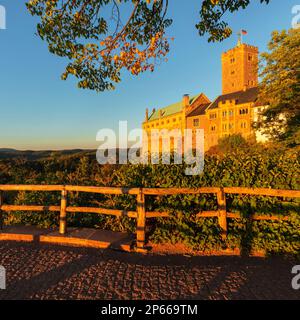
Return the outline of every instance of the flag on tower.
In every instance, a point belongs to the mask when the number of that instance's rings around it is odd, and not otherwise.
[[[243,35],[247,35],[249,33],[245,30],[241,30],[241,32]]]

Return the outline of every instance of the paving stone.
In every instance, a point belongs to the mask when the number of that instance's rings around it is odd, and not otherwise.
[[[6,268],[7,274],[7,290],[0,290],[0,299],[194,299],[222,300],[239,299],[300,299],[300,291],[291,289],[291,269],[296,262],[278,257],[268,258],[212,257],[197,257],[146,255],[88,248],[78,248],[47,244],[1,241],[0,246],[0,264]]]

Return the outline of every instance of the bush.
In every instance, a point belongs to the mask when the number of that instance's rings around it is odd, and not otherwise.
[[[39,162],[27,162],[13,167],[9,166],[2,173],[8,183],[39,184],[61,184],[136,187],[186,187],[190,188],[205,187],[245,187],[299,190],[299,179],[300,173],[299,152],[284,152],[274,149],[270,150],[258,148],[251,148],[246,151],[242,148],[226,154],[206,156],[204,172],[197,176],[185,176],[185,165],[141,165],[99,166],[93,158],[74,158],[50,160]],[[147,197],[147,211],[169,211],[171,218],[148,219],[147,223],[149,239],[154,242],[182,242],[197,250],[217,250],[221,248],[230,248],[239,247],[246,251],[263,249],[275,253],[296,253],[300,251],[300,220],[299,199],[279,199],[270,197],[239,195],[227,195],[227,211],[232,212],[241,212],[243,219],[228,219],[228,236],[226,240],[222,239],[216,218],[196,218],[197,212],[217,209],[217,202],[214,195],[175,195],[177,196]],[[135,232],[135,221],[126,217],[120,218],[89,214],[73,214],[68,216],[68,225],[111,229],[109,230]],[[93,206],[131,210],[136,210],[136,197],[127,195],[115,196],[70,193],[68,201],[70,205]],[[58,213],[9,213],[6,218],[7,223],[31,224],[43,227],[58,226]],[[59,204],[59,194],[20,192],[15,195],[9,194],[6,202],[18,204],[22,203],[33,204]],[[250,217],[253,213],[291,216],[289,221],[251,221]]]
[[[196,218],[197,212],[217,209],[217,202],[214,195],[177,195],[177,196],[153,197],[148,197],[147,210],[152,211],[168,211],[173,217],[156,219],[150,222],[151,228],[149,237],[154,242],[182,242],[197,250],[215,250],[226,247],[230,248],[239,247],[247,251],[264,249],[270,252],[298,253],[300,249],[300,219],[299,200],[281,199],[270,197],[239,195],[227,195],[227,211],[232,212],[241,212],[243,219],[228,219],[228,238],[223,242],[216,218]],[[187,187],[191,188],[204,187],[243,187],[285,189],[299,189],[299,178],[300,174],[299,153],[283,153],[279,151],[263,152],[255,150],[249,151],[238,150],[230,154],[208,156],[205,160],[205,168],[203,174],[199,176],[185,176],[183,165],[150,165],[124,166],[115,172],[115,184],[119,186],[137,187]],[[291,217],[291,221],[256,221],[250,224],[250,218],[253,213],[259,214],[286,215]]]

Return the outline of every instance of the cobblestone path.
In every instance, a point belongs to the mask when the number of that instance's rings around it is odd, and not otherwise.
[[[266,259],[258,258],[223,257],[198,257],[142,255],[105,250],[101,250],[29,243],[7,242],[0,242],[0,264],[6,268],[7,278],[7,290],[0,290],[0,299],[300,299],[300,291],[293,290],[291,286],[292,275],[291,270],[295,262],[276,257]]]

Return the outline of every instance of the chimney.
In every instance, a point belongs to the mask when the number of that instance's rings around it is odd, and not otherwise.
[[[146,123],[148,121],[149,117],[149,113],[148,108],[146,108],[145,119]]]
[[[190,106],[190,102],[188,101],[190,101],[189,94],[185,94],[183,97],[183,107],[186,108]]]
[[[154,108],[153,107],[152,114],[155,113],[156,109]]]

